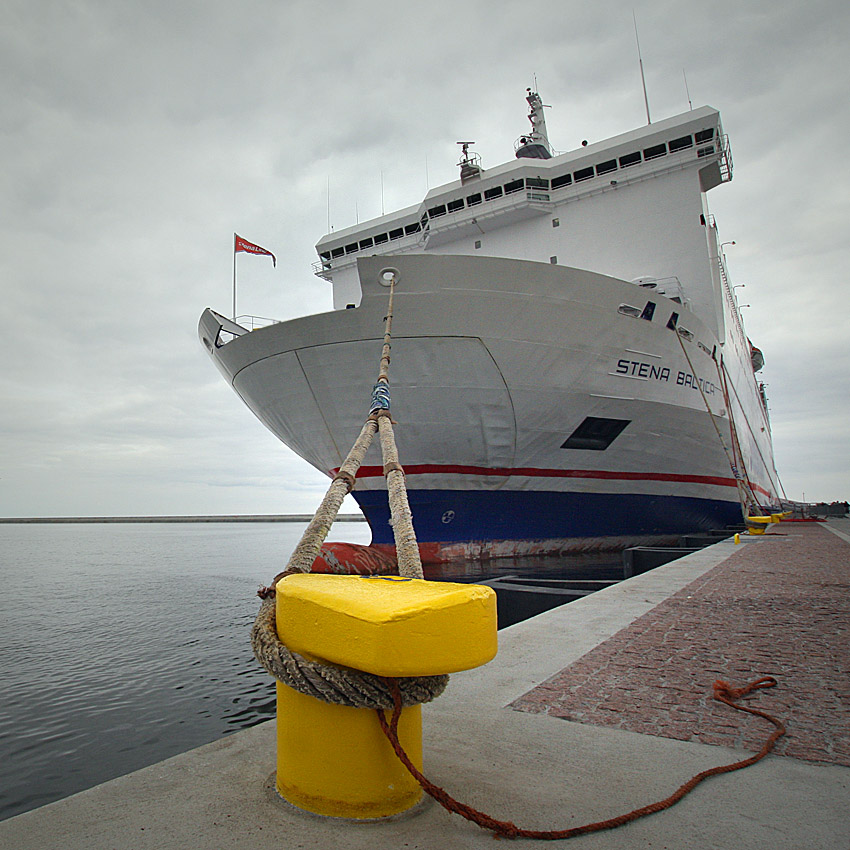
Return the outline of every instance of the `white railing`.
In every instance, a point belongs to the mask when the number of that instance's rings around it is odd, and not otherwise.
[[[278,323],[280,320],[264,317],[249,315],[240,315],[234,319],[235,322],[250,331]]]
[[[718,237],[716,221],[713,215],[708,216],[708,225],[713,235],[713,249],[718,253],[710,259],[716,262],[723,289],[723,293],[739,335],[739,339],[743,350],[747,350],[747,338],[744,330],[740,312],[733,290],[728,278],[724,253]]]
[[[723,134],[719,139],[720,149],[720,155],[719,164],[722,182],[728,182],[732,179],[733,169],[733,162],[730,142],[727,134]]]

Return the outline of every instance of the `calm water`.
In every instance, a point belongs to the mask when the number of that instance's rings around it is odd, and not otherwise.
[[[273,683],[252,657],[248,635],[258,607],[256,590],[280,571],[305,528],[302,524],[169,524],[0,525],[0,680],[4,684],[0,709],[0,820],[164,759],[275,716]],[[597,564],[600,559],[519,559],[455,566],[445,576],[465,581],[505,573],[569,577]],[[337,524],[329,539],[368,543],[371,535],[364,522]]]

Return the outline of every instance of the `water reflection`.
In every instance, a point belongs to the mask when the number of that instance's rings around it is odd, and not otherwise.
[[[466,561],[423,567],[427,578],[433,580],[464,581],[483,581],[514,575],[525,578],[564,580],[585,578],[614,579],[622,578],[622,556],[609,553],[581,553],[557,556],[531,556],[511,558],[501,558],[482,561]]]

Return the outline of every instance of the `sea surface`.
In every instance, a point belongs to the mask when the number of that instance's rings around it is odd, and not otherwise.
[[[248,635],[258,608],[257,590],[281,571],[306,526],[299,523],[255,523],[93,524],[2,524],[0,532],[0,821],[275,717],[274,683],[253,658]],[[595,571],[600,559],[543,558],[461,563],[443,571],[443,577],[468,582],[512,573],[557,578]],[[372,536],[366,523],[336,523],[328,539],[367,544]]]

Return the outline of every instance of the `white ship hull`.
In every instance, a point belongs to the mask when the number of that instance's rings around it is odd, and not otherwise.
[[[379,284],[379,272],[389,265],[397,270],[390,381],[397,440],[418,539],[425,560],[603,549],[674,541],[683,533],[741,522],[742,507],[736,459],[747,473],[747,489],[763,504],[777,504],[769,429],[747,353],[725,345],[685,306],[623,280],[559,265],[489,257],[416,254],[358,259],[362,300],[356,309],[339,310],[280,323],[229,338],[237,326],[207,309],[198,331],[220,370],[252,411],[283,442],[319,470],[334,475],[366,419],[381,346],[388,291]],[[354,496],[371,524],[374,545],[391,547],[393,541],[379,451],[373,446],[358,475]],[[739,457],[729,458],[733,439],[730,416],[738,422]],[[651,317],[638,315],[650,301],[655,305]]]

